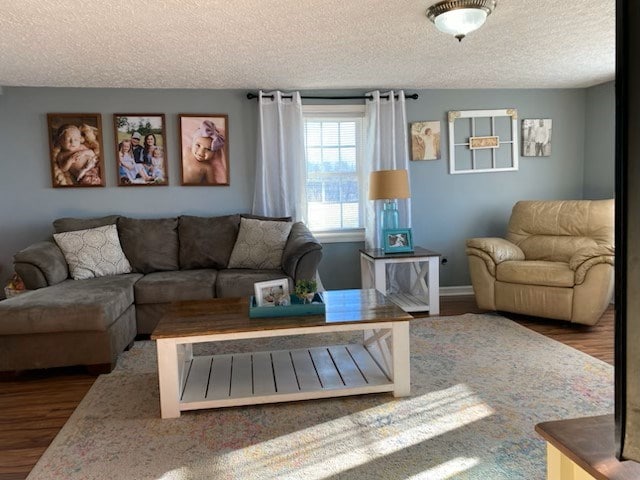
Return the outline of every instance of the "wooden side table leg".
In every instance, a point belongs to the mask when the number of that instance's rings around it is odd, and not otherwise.
[[[180,416],[179,403],[179,370],[177,348],[175,341],[171,339],[160,339],[156,340],[157,346],[158,370],[160,398],[161,418],[177,418]]]
[[[396,322],[393,326],[392,341],[394,396],[397,397],[410,396],[410,345],[409,322]]]

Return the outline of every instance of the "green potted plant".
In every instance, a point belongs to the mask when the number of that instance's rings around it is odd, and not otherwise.
[[[317,291],[317,282],[314,280],[309,280],[301,279],[296,282],[295,287],[295,293],[297,297],[305,303],[311,303]]]

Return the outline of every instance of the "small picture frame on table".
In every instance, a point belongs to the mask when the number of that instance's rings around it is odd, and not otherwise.
[[[414,252],[411,229],[407,228],[401,229],[387,229],[383,231],[383,238],[384,246],[383,244],[384,253],[399,253]]]
[[[281,306],[288,305],[290,301],[289,281],[286,277],[281,279],[254,283],[256,306],[260,307],[269,306]]]

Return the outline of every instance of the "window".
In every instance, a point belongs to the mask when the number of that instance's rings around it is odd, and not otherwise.
[[[328,106],[310,105],[303,107],[305,123],[307,222],[311,230],[318,234],[325,241],[355,241],[362,240],[363,212],[359,181],[363,152],[363,127],[364,105],[348,105]]]

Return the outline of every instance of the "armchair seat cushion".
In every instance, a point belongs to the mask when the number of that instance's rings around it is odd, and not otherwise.
[[[535,285],[555,287],[566,287],[570,288],[574,286],[574,272],[567,263],[561,262],[539,261],[508,261],[497,265],[496,272],[496,280],[501,282],[530,285]]]

